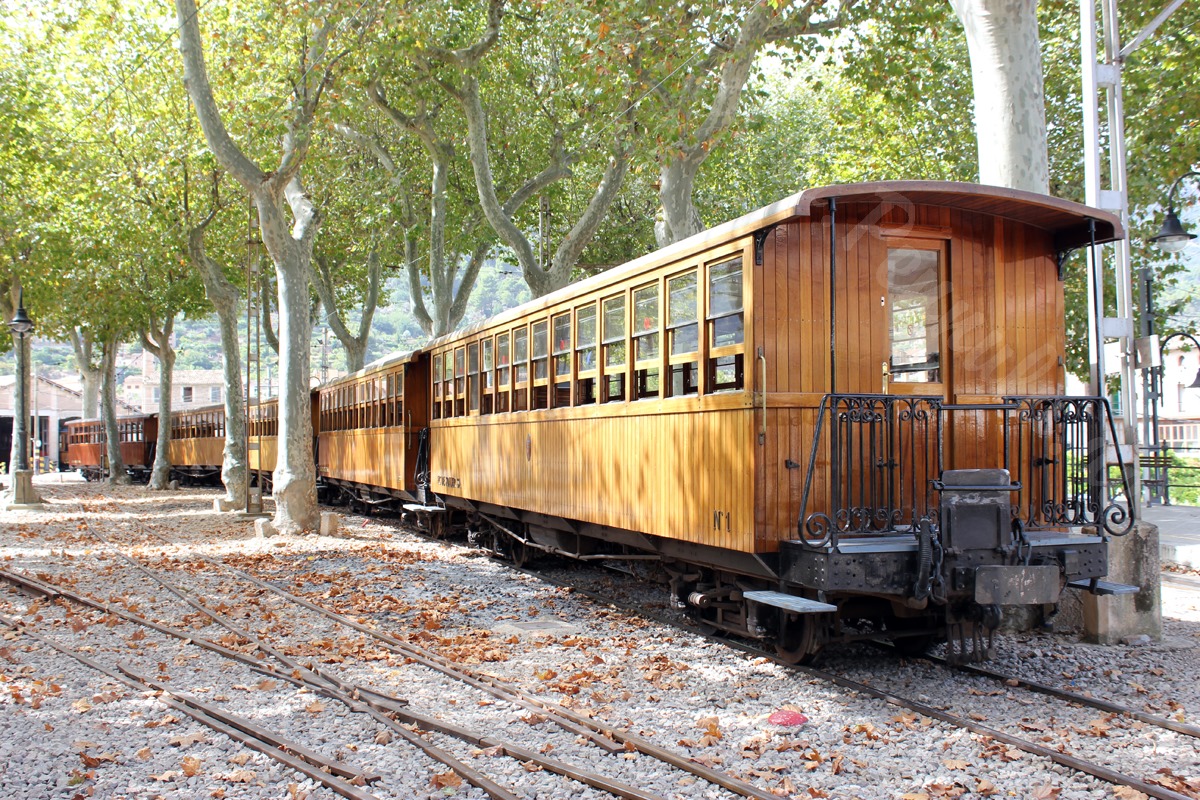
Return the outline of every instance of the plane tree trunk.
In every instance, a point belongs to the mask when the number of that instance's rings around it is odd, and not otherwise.
[[[84,419],[95,419],[99,417],[99,394],[103,376],[102,366],[97,360],[97,351],[92,335],[89,331],[75,327],[69,330],[69,334],[76,358],[76,362],[82,385],[82,414]]]
[[[188,240],[189,258],[200,274],[205,287],[206,294],[218,317],[222,350],[226,427],[221,476],[225,492],[224,503],[230,507],[244,501],[247,486],[246,413],[242,390],[240,343],[238,333],[239,291],[228,279],[221,265],[208,256],[204,243],[204,232],[215,215],[216,207],[214,202],[214,208],[206,220],[189,231]]]
[[[207,142],[218,163],[250,194],[257,213],[263,244],[275,267],[279,310],[279,363],[280,379],[277,465],[273,474],[273,491],[276,508],[273,524],[281,533],[315,532],[320,518],[316,495],[316,473],[311,444],[310,375],[309,341],[312,325],[309,306],[313,245],[321,222],[317,210],[303,189],[299,175],[311,142],[313,116],[322,95],[333,78],[332,65],[338,59],[327,54],[334,21],[326,18],[307,38],[299,76],[294,82],[294,103],[282,143],[282,157],[274,170],[266,171],[249,159],[225,129],[208,78],[193,0],[175,0],[185,84]],[[291,225],[285,215],[285,206],[290,213]]]
[[[170,447],[173,371],[177,353],[171,344],[176,315],[172,313],[160,322],[152,318],[141,333],[142,346],[157,358],[159,363],[159,389],[158,426],[154,460],[148,486],[152,490],[165,490],[169,488],[172,465],[170,458]]]
[[[951,5],[965,29],[971,63],[980,183],[1043,193],[1049,193],[1049,176],[1044,84],[1039,39],[1036,0],[951,0]]]
[[[131,483],[121,454],[117,404],[116,362],[120,346],[120,336],[111,333],[103,340],[101,357],[103,376],[101,396],[102,416],[106,442],[106,454],[108,465],[108,483],[116,485]]]

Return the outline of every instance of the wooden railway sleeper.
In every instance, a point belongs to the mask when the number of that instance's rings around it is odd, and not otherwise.
[[[348,782],[319,768],[314,768],[303,760],[259,739],[252,735],[244,733],[180,701],[159,696],[159,702],[272,758],[311,778],[350,800],[373,800],[375,795],[365,792]],[[22,622],[0,614],[0,622],[21,633],[76,660],[118,682],[134,688],[141,688],[143,684],[108,668],[76,650],[30,630]],[[323,763],[322,767],[328,767],[329,763]]]

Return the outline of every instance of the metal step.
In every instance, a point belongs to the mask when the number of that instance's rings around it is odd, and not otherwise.
[[[837,612],[837,606],[780,592],[772,591],[750,591],[742,593],[744,598],[759,603],[773,606],[796,613],[805,614],[813,614],[833,612]]]
[[[437,506],[432,506],[416,504],[404,504],[402,507],[405,511],[421,513],[442,513],[446,511],[445,507]]]
[[[1100,580],[1094,582],[1089,579],[1082,579],[1067,583],[1068,588],[1083,590],[1099,596],[1136,594],[1140,591],[1140,587],[1136,586]]]

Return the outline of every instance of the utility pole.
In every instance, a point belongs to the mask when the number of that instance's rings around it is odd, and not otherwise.
[[[1120,403],[1125,442],[1115,443],[1122,461],[1133,464],[1130,504],[1135,510],[1140,500],[1141,479],[1137,464],[1138,431],[1135,391],[1137,372],[1131,260],[1126,152],[1122,87],[1122,69],[1125,61],[1185,0],[1173,0],[1126,45],[1121,45],[1118,21],[1118,0],[1081,0],[1081,54],[1084,143],[1085,203],[1118,214],[1127,233],[1126,239],[1095,249],[1088,273],[1090,392],[1098,396],[1107,396],[1107,375],[1103,342],[1116,339],[1121,355]],[[1106,255],[1115,278],[1116,316],[1105,316],[1107,304],[1105,294]],[[1107,130],[1100,128],[1100,109],[1103,102],[1106,112]],[[1095,11],[1100,6],[1099,20]]]

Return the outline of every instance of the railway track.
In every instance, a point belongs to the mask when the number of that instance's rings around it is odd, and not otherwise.
[[[1196,800],[1200,793],[1175,791],[1169,784],[1171,772],[1166,779],[1160,778],[1162,765],[1148,762],[1140,775],[1117,770],[1101,761],[1070,753],[1063,742],[1050,743],[1056,721],[1073,716],[1069,711],[1048,711],[1045,705],[1038,706],[1039,715],[1051,714],[1049,725],[1033,717],[1022,720],[1017,727],[1038,733],[1041,742],[1011,731],[1011,727],[985,724],[986,716],[977,711],[951,711],[945,706],[923,701],[894,688],[879,688],[881,671],[872,668],[868,679],[853,679],[844,672],[791,664],[756,646],[715,633],[691,631],[696,634],[760,658],[769,659],[785,669],[829,683],[971,732],[999,745],[1047,759],[1066,768],[1090,775],[1116,787],[1127,787],[1144,795],[1162,800]],[[1106,716],[1075,724],[1075,730],[1083,730],[1093,738],[1107,740],[1116,733],[1144,726],[1200,740],[1200,727],[1119,703],[1057,688],[1045,683],[975,665],[952,666],[939,657],[921,657],[931,665],[937,665],[938,673],[928,676],[931,684],[943,679],[946,672],[954,671],[982,677],[1005,688],[993,691],[972,690],[964,704],[974,704],[982,697],[1003,697],[1003,702],[1020,703],[1011,690],[1022,689],[1062,702],[1066,708],[1085,708],[1100,712]],[[644,606],[630,606],[609,595],[581,588],[526,566],[513,568],[580,593],[598,602],[608,604],[666,625],[675,625],[679,622],[662,615],[647,612]],[[1073,723],[1061,722],[1064,727]]]
[[[289,592],[283,571],[275,579],[259,568],[257,576],[226,563],[234,557],[203,556],[194,563],[176,565],[156,548],[168,548],[173,539],[131,525],[116,539],[98,543],[95,551],[116,560],[118,550],[132,553],[121,567],[144,577],[149,590],[134,592],[133,604],[142,606],[143,614],[130,611],[126,604],[97,599],[106,595],[101,591],[91,591],[75,600],[70,587],[43,586],[58,595],[44,598],[41,603],[89,604],[97,624],[114,618],[155,631],[150,620],[129,618],[151,615],[173,620],[172,630],[156,632],[215,656],[234,660],[257,673],[256,679],[268,679],[304,692],[305,696],[340,703],[350,712],[401,738],[402,734],[369,714],[370,710],[457,758],[467,773],[474,769],[479,796],[503,797],[522,796],[493,775],[491,791],[482,788],[490,778],[476,764],[472,751],[487,750],[493,757],[519,760],[540,771],[553,772],[547,754],[538,751],[553,742],[552,754],[563,764],[558,773],[566,785],[583,784],[614,797],[658,797],[626,772],[589,779],[588,770],[567,762],[571,748],[562,738],[588,741],[587,747],[601,749],[616,761],[630,754],[652,758],[674,770],[686,769],[689,777],[722,787],[733,796],[772,798],[778,794],[752,785],[726,771],[696,762],[693,751],[677,751],[638,734],[547,701],[544,696],[523,691],[512,682],[501,680],[388,632],[392,614],[338,614],[328,607],[340,599],[336,594],[318,602]],[[515,712],[532,718],[547,717],[538,727],[557,726],[557,738],[512,741],[489,731],[485,725],[446,720],[445,709],[416,709],[394,695],[376,690],[353,668],[335,674],[309,652],[291,652],[282,642],[288,638],[282,628],[269,636],[262,631],[277,625],[293,629],[304,623],[320,641],[349,642],[332,634],[335,627],[359,637],[353,644],[361,650],[364,640],[399,663],[431,669],[474,692],[487,695],[485,702],[497,705],[511,704]],[[1070,769],[1165,800],[1191,796],[1152,782],[1155,774],[1128,774],[1080,753],[1058,752],[1055,744],[1036,741],[1045,731],[1031,737],[976,719],[935,701],[922,702],[909,687],[882,686],[876,670],[864,681],[842,672],[789,667],[776,662],[781,669],[892,705],[924,718],[972,732],[986,748],[1030,752]],[[117,664],[104,664],[107,679],[115,681],[114,672],[144,688],[165,689],[188,695],[155,678],[154,669],[122,663],[130,672],[122,672]],[[1152,727],[1156,722],[1139,718],[1136,710],[1091,698],[1064,697],[1063,704],[1082,703],[1105,714],[1130,715],[1120,717]],[[357,759],[357,771],[342,779],[355,791],[374,796],[370,757]],[[336,755],[314,747],[315,761],[300,761],[326,775],[330,764],[344,763]],[[990,682],[1006,695],[1036,687],[1012,686],[1013,676],[993,675],[979,678]],[[287,744],[281,751],[295,756],[298,749],[308,746],[282,731],[266,731]],[[645,606],[624,607],[625,612],[677,626],[679,620],[647,613]],[[623,606],[612,595],[570,587],[572,591],[615,606]],[[709,637],[711,641],[740,648],[764,660],[774,656],[719,637]],[[174,594],[149,573],[167,573],[182,583]],[[1129,733],[1125,722],[1111,723],[1110,735],[1114,740]],[[27,620],[18,635],[47,635]],[[1185,722],[1173,729],[1176,735],[1196,736]],[[541,581],[566,585],[539,572],[528,572]],[[164,700],[190,707],[183,698],[163,695]],[[991,693],[986,689],[971,697],[985,702]],[[98,580],[105,579],[101,572],[113,570],[112,564],[95,570]],[[69,566],[74,572],[86,572],[77,561]],[[79,531],[77,541],[92,535],[90,531]],[[169,605],[179,606],[183,611],[168,612]],[[928,666],[944,676],[946,668]],[[155,595],[170,596],[160,602]]]
[[[222,642],[233,636],[237,650],[183,627],[152,622],[142,615],[60,585],[9,570],[0,571],[1,579],[50,601],[77,605],[151,630],[270,675],[272,680],[289,683],[310,693],[343,703],[349,711],[370,717],[374,723],[417,748],[493,798],[507,800],[518,795],[426,739],[433,733],[509,758],[618,797],[653,800],[660,795],[544,753],[570,751],[562,741],[521,744],[447,721],[445,711],[415,711],[405,700],[337,676],[309,659],[293,657],[248,629],[266,620],[234,620],[217,609],[231,606],[230,596],[246,592],[249,587],[374,640],[382,649],[451,678],[498,701],[513,704],[534,717],[557,725],[564,734],[618,757],[628,752],[648,756],[690,777],[721,787],[732,795],[765,800],[778,796],[613,725],[604,725],[501,681],[467,669],[444,657],[322,607],[209,556],[201,557],[207,567],[224,573],[220,588],[210,580],[187,589],[146,564],[148,558],[126,555],[120,546],[92,529],[85,519],[83,525],[105,551],[191,609],[191,617],[204,616],[207,626],[223,629]],[[193,709],[189,716],[223,733],[232,723],[218,711],[128,665],[103,665],[9,617],[10,628],[130,686],[164,692],[170,703]],[[304,751],[318,773],[329,769],[329,760],[270,731],[252,731],[252,724],[231,725],[260,744],[265,742],[292,757]],[[341,779],[321,780],[331,790],[348,797],[373,796]],[[145,535],[123,544],[135,548],[144,547],[148,540]],[[363,784],[367,778],[360,771],[349,778]],[[150,602],[149,593],[139,593],[139,602]],[[172,542],[156,534],[148,534],[167,545]],[[194,585],[199,573],[194,571],[187,576]],[[155,603],[156,616],[163,613],[161,603]],[[270,613],[277,619],[279,608]]]

